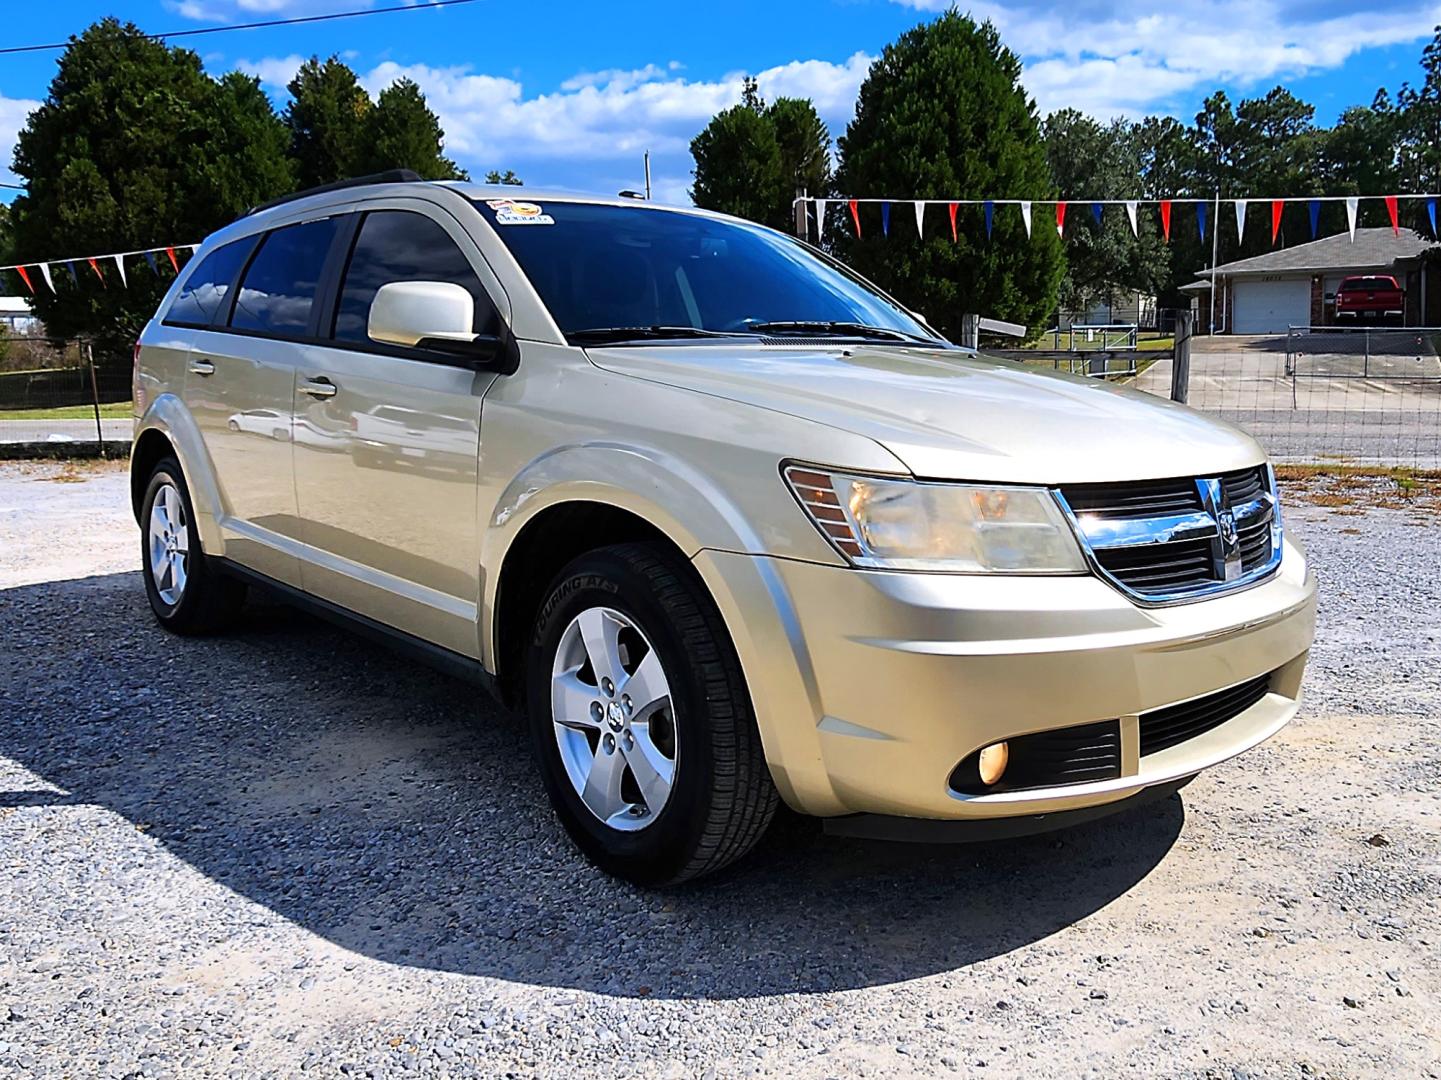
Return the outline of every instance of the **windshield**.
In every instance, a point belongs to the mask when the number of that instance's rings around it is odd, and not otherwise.
[[[759,226],[652,208],[565,202],[532,203],[492,199],[476,203],[530,279],[567,339],[584,343],[601,341],[600,330],[638,330],[642,339],[703,337],[718,333],[806,334],[810,336],[869,336],[894,341],[920,339],[931,348],[947,344],[909,314],[856,277],[792,239]]]

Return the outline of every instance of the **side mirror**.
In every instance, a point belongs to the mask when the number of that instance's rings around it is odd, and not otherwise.
[[[474,299],[469,291],[456,283],[432,281],[390,282],[380,287],[372,302],[368,319],[367,334],[373,341],[409,348],[421,348],[447,355],[464,367],[492,362],[502,351],[502,341],[494,335],[479,335],[474,332]]]

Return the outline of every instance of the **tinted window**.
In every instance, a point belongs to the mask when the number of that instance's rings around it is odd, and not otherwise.
[[[379,288],[386,283],[405,281],[440,281],[461,285],[471,294],[475,305],[474,331],[478,333],[497,333],[499,320],[480,281],[462,251],[440,225],[422,214],[400,211],[376,211],[365,216],[345,275],[333,333],[337,340],[358,343],[370,343],[367,329],[371,305]]]
[[[225,314],[224,300],[247,255],[253,246],[253,237],[230,243],[217,248],[204,258],[189,277],[166,315],[166,321],[207,326],[219,316],[222,321]]]
[[[525,271],[563,332],[612,327],[677,326],[744,333],[752,324],[783,321],[860,323],[929,338],[931,332],[863,281],[782,234],[750,224],[646,207],[558,202],[517,204],[526,212],[507,211],[503,202],[476,204]]]
[[[308,328],[312,305],[325,259],[338,225],[338,219],[325,219],[275,230],[266,236],[244,276],[230,324],[234,328],[267,332],[289,336],[303,336]]]

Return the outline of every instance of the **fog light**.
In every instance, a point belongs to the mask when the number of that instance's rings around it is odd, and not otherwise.
[[[1000,781],[1008,766],[1009,756],[1008,744],[1004,741],[984,748],[979,754],[978,765],[979,777],[984,784],[991,786]]]

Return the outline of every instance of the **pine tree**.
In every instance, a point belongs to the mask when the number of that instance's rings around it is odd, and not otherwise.
[[[774,127],[781,155],[782,173],[789,188],[791,198],[796,189],[803,189],[811,196],[825,195],[829,191],[831,179],[831,140],[829,131],[810,100],[781,97],[771,103],[764,113]],[[785,212],[790,213],[790,201],[787,197]]]
[[[1044,199],[1054,197],[1034,105],[1020,84],[1021,65],[990,23],[982,25],[952,9],[930,23],[914,28],[884,50],[860,89],[855,118],[839,142],[838,189],[847,195],[942,199],[946,197]],[[980,207],[965,207],[957,219],[959,241],[953,241],[944,208],[933,207],[922,239],[909,212],[892,215],[889,236],[882,236],[881,208],[869,203],[861,208],[863,239],[848,229],[837,242],[850,263],[950,335],[958,335],[963,314],[972,312],[1019,322],[1038,332],[1054,311],[1065,262],[1054,225],[1038,217],[1028,238],[1016,206],[995,207],[993,235],[987,238]]]
[[[691,150],[695,163],[692,197],[697,206],[732,214],[778,228],[787,228],[790,196],[774,124],[764,115],[749,105],[742,104],[720,112],[692,141]]]
[[[1059,296],[1062,310],[1080,311],[1097,302],[1114,302],[1131,290],[1153,295],[1169,281],[1169,252],[1150,214],[1138,215],[1138,235],[1133,234],[1123,206],[1105,206],[1099,222],[1086,202],[1071,203],[1065,229],[1066,273]],[[1135,125],[1121,119],[1104,124],[1071,108],[1051,114],[1042,125],[1043,138],[1058,199],[1141,199],[1141,153]]]
[[[297,184],[303,189],[356,176],[368,134],[368,121],[374,105],[353,71],[333,56],[323,62],[314,57],[304,63],[288,87],[292,99],[283,117],[290,131],[290,154],[295,164]]]
[[[355,174],[365,174],[400,168],[413,170],[426,180],[468,179],[467,175],[443,154],[443,132],[437,116],[430,110],[418,84],[403,77],[381,92],[375,107],[366,115],[363,147],[354,166]]]

